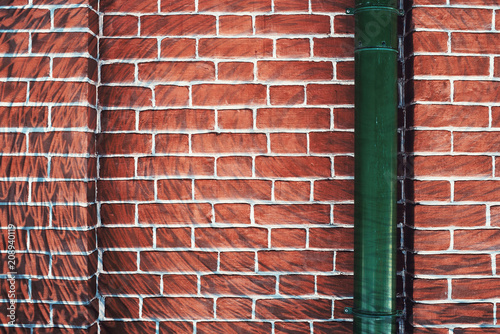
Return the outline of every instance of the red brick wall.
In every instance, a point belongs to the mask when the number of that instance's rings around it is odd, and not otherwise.
[[[413,172],[407,198],[412,204],[409,208],[408,222],[412,226],[413,240],[413,254],[409,270],[416,277],[412,282],[414,305],[409,321],[415,328],[414,333],[498,333],[497,310],[500,283],[497,268],[500,239],[498,208],[499,194],[497,153],[499,149],[500,134],[497,130],[500,114],[497,107],[499,100],[498,76],[499,60],[498,34],[500,2],[495,0],[469,1],[460,0],[438,1],[414,0],[406,43],[410,57],[407,62],[410,71],[407,94],[409,100],[407,134],[409,161]]]
[[[233,333],[349,333],[352,324],[342,309],[352,304],[353,150],[353,18],[344,14],[353,1],[259,0],[248,2],[224,0],[158,1],[13,0],[0,2],[0,140],[3,144],[0,165],[1,323],[8,323],[9,223],[15,227],[16,333]],[[499,280],[495,269],[499,245],[497,184],[495,170],[499,118],[497,77],[499,73],[496,13],[498,1],[416,1],[407,7],[404,74],[406,107],[401,112],[401,225],[404,229],[400,257],[400,307],[405,306],[407,333],[486,333],[499,331],[496,320]]]

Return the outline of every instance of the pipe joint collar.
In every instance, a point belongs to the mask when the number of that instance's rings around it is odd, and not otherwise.
[[[367,312],[363,312],[350,307],[348,307],[344,308],[344,314],[350,314],[356,317],[360,318],[364,318],[376,320],[384,320],[391,321],[395,318],[398,318],[402,316],[403,312],[399,310],[396,311],[391,313],[383,313]]]

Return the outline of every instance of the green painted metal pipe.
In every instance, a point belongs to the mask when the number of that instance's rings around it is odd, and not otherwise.
[[[397,18],[399,14],[396,0],[356,0],[356,7],[350,11],[355,15],[355,146],[355,195],[354,306],[352,310],[354,317],[354,333],[370,334],[375,333],[388,334],[396,332],[396,247],[397,119],[397,59],[398,55]]]

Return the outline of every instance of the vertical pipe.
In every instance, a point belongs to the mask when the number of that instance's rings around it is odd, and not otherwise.
[[[396,332],[396,222],[397,114],[397,58],[398,54],[397,23],[397,0],[356,0],[356,6],[352,11],[355,16],[355,86],[355,215],[354,306],[352,310],[354,317],[354,333],[370,334],[375,333],[388,334]]]

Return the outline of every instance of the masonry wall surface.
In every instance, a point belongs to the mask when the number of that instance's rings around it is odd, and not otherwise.
[[[354,20],[344,12],[354,1],[294,0],[258,0],[246,2],[228,0],[136,1],[114,0],[0,0],[0,138],[2,153],[0,160],[1,277],[0,331],[12,333],[349,333],[352,322],[342,309],[352,305],[353,195],[353,29]],[[499,115],[497,15],[498,1],[418,0],[404,4],[407,11],[402,76],[402,108],[400,114],[401,162],[399,306],[406,314],[401,333],[499,333],[496,317],[499,281],[496,269],[499,246],[498,182],[496,178]],[[9,271],[16,271],[16,325],[8,329]],[[14,270],[8,267],[9,223],[15,227],[16,262]]]

